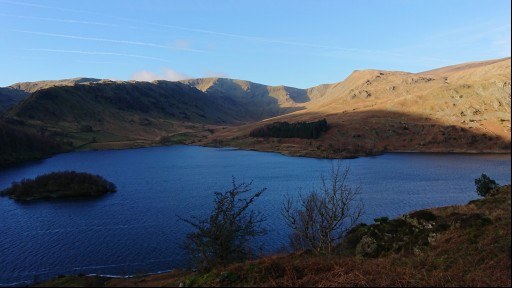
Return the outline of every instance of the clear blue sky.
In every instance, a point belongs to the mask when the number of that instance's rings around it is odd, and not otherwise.
[[[297,0],[289,1],[271,0],[182,1],[172,0],[90,0],[86,1],[56,0],[0,0],[0,87],[17,82],[80,77],[89,77],[125,80],[177,79],[216,76],[235,78],[271,85],[285,85],[303,88],[321,84],[341,81],[354,70],[370,68],[416,72],[464,62],[509,57],[511,48],[510,1],[500,0],[429,0],[349,1]]]

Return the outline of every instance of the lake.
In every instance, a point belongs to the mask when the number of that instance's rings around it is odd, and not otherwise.
[[[121,276],[165,271],[186,265],[186,258],[180,246],[190,228],[176,217],[206,216],[213,206],[213,192],[231,189],[232,176],[239,181],[252,181],[255,189],[268,188],[253,207],[266,215],[268,234],[255,240],[263,253],[282,251],[288,244],[289,232],[280,214],[281,203],[287,193],[292,195],[301,190],[306,193],[319,184],[320,174],[328,172],[334,160],[293,157],[272,153],[190,146],[172,146],[108,151],[86,151],[61,154],[48,159],[6,169],[0,171],[0,190],[9,187],[12,182],[50,172],[68,170],[99,174],[117,185],[119,192],[92,200],[59,200],[20,204],[7,198],[0,198],[0,285],[11,285],[43,280],[62,274],[96,274]],[[361,186],[365,210],[364,221],[371,223],[374,218],[382,216],[395,217],[412,210],[465,203],[476,198],[474,179],[485,173],[502,185],[510,183],[511,162],[510,155],[390,153],[380,156],[343,160],[341,164],[350,166],[350,184]]]

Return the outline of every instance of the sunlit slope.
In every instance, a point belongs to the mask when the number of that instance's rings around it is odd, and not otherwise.
[[[327,89],[324,97],[315,102],[311,103],[303,113],[325,114],[355,111],[385,111],[410,114],[431,119],[449,125],[455,125],[490,133],[510,140],[510,58],[502,60],[463,64],[416,74],[372,70],[356,71],[344,81],[333,85]]]
[[[340,155],[371,154],[380,151],[470,152],[510,151],[510,58],[497,60],[462,64],[415,74],[403,72],[371,70],[356,71],[342,82],[310,88],[308,94],[317,96],[305,105],[305,109],[275,118],[222,132],[224,135],[213,135],[215,141],[226,139],[233,145],[261,150],[278,151],[285,153],[316,156],[329,155],[336,158]],[[311,147],[311,141],[282,139],[277,143],[268,140],[264,142],[245,136],[254,128],[273,121],[311,121],[326,117],[331,126],[331,130],[316,141],[315,147]]]

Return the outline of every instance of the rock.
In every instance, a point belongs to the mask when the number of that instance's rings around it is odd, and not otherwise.
[[[429,77],[410,77],[412,78],[408,78],[405,82],[408,84],[410,84],[427,83],[436,79]]]
[[[435,224],[436,219],[437,221],[437,216],[431,212],[427,210],[420,210],[409,214],[410,215],[405,215],[401,217],[404,220],[410,224],[418,228],[423,229],[432,229]]]
[[[414,247],[413,250],[414,255],[418,256],[423,254],[425,249],[426,248],[422,247],[418,246],[419,247]]]
[[[358,244],[356,248],[356,256],[365,258],[370,257],[374,257],[378,256],[378,248],[377,241],[371,237],[367,235],[364,235]]]
[[[441,234],[435,233],[430,233],[428,236],[428,243],[431,244],[435,242],[440,235]]]

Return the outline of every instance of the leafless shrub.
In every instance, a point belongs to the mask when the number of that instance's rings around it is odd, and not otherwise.
[[[364,211],[363,205],[359,198],[361,187],[350,187],[347,182],[350,170],[348,167],[341,169],[340,162],[336,162],[331,168],[328,176],[321,175],[321,184],[319,189],[313,189],[310,194],[306,196],[299,192],[298,199],[295,199],[288,195],[285,200],[281,212],[288,226],[293,229],[292,239],[292,245],[296,250],[311,249],[319,254],[333,255],[335,249],[347,232],[357,224]]]
[[[248,241],[253,237],[265,235],[267,231],[261,227],[261,223],[266,219],[261,214],[249,209],[253,203],[267,189],[265,188],[255,192],[251,189],[252,182],[237,184],[233,177],[232,183],[233,187],[225,192],[215,192],[215,205],[211,213],[207,218],[199,219],[195,217],[191,219],[184,219],[180,217],[181,220],[191,225],[195,231],[191,233],[187,234],[184,247],[187,251],[198,268],[202,270],[207,270],[212,268],[246,260],[250,258],[253,253]]]

